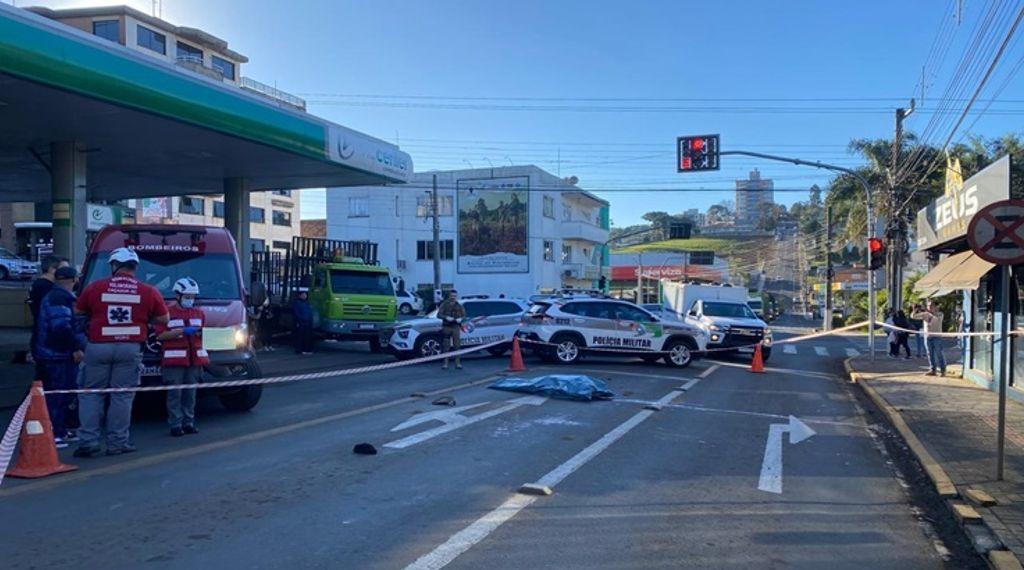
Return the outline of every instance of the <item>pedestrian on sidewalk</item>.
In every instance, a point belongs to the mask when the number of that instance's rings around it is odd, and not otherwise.
[[[913,314],[923,310],[922,306],[918,304],[912,307],[911,314],[911,318],[908,319],[912,329],[916,331],[914,335],[916,347],[915,352],[917,358],[922,358],[926,356],[926,345],[923,330],[923,322],[919,319],[913,318]]]
[[[27,301],[33,321],[29,348],[31,356],[36,363],[35,380],[45,380],[45,367],[38,363],[38,355],[35,354],[37,326],[40,320],[39,315],[43,300],[54,287],[56,270],[70,265],[69,259],[53,255],[46,255],[40,262],[41,275],[32,282]]]
[[[448,352],[461,350],[461,328],[466,315],[465,309],[458,300],[457,290],[450,290],[448,297],[439,305],[437,316],[442,320],[443,350],[446,355],[441,369],[447,369],[449,363]],[[456,355],[454,359],[456,369],[462,368],[460,355]]]
[[[965,333],[967,333],[970,329],[970,323],[966,320],[966,315],[961,306],[957,306],[955,315],[956,331],[962,334],[957,339],[961,354],[961,363],[965,362],[968,338]]]
[[[118,248],[109,254],[111,276],[91,283],[83,290],[76,303],[76,313],[86,317],[88,344],[84,354],[85,369],[82,389],[125,388],[139,386],[142,355],[141,348],[147,337],[148,325],[166,324],[169,318],[167,307],[160,292],[155,288],[138,280],[135,275],[139,262],[139,256],[129,248]],[[81,425],[78,434],[81,442],[75,452],[75,457],[94,457],[100,453],[100,438],[106,435],[106,455],[118,455],[137,451],[129,438],[134,392],[118,392],[109,394],[79,394],[79,409]]]
[[[898,356],[897,337],[897,332],[893,327],[895,326],[894,319],[894,315],[892,309],[887,309],[885,315],[884,328],[887,334],[887,339],[889,347],[889,354],[890,358],[895,358]]]
[[[922,320],[926,334],[926,343],[929,355],[930,371],[926,374],[933,377],[938,373],[944,376],[946,372],[946,361],[943,353],[942,338],[936,333],[942,333],[944,314],[940,309],[935,301],[929,301],[926,310],[916,312],[911,316]]]
[[[314,313],[308,297],[308,289],[304,288],[299,288],[295,298],[292,303],[292,309],[295,325],[295,350],[296,354],[309,355],[313,354],[314,332],[313,333],[314,321]]]
[[[42,379],[45,391],[75,389],[77,380],[78,370],[86,345],[85,335],[76,324],[74,309],[76,298],[72,291],[78,274],[73,267],[63,266],[54,271],[54,285],[41,302],[34,336],[36,345],[32,349],[38,363],[45,371]],[[76,440],[76,435],[70,428],[68,418],[69,401],[75,396],[66,394],[46,394],[46,401],[57,448],[67,447],[68,442]]]
[[[162,353],[161,369],[163,382],[168,385],[196,384],[200,382],[204,367],[209,364],[209,356],[202,343],[202,332],[204,324],[204,312],[194,306],[200,292],[198,283],[189,276],[178,280],[173,287],[177,303],[169,307],[169,320],[166,325],[157,325],[157,337],[162,343]],[[198,433],[195,422],[196,388],[168,390],[166,402],[170,435],[174,437]]]
[[[906,359],[911,359],[911,353],[909,343],[909,333],[904,330],[895,330],[896,336],[896,341],[894,349],[894,356],[898,357],[900,347],[904,349]],[[909,320],[903,310],[897,310],[893,320],[893,324],[900,329],[910,329],[910,325]]]

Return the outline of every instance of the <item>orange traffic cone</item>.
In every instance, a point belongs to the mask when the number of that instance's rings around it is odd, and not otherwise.
[[[59,461],[42,385],[39,380],[32,383],[30,402],[20,437],[19,452],[15,466],[7,474],[13,477],[26,478],[38,478],[64,472],[76,470],[78,466],[63,464]]]
[[[509,367],[507,371],[514,372],[523,372],[527,370],[524,364],[522,356],[518,337],[516,336],[513,340]]]
[[[757,373],[764,373],[765,371],[762,355],[761,345],[760,343],[755,346],[754,354],[752,359],[750,371]]]

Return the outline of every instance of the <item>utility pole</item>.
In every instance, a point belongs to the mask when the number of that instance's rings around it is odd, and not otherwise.
[[[833,264],[831,256],[832,250],[832,212],[831,205],[826,204],[826,239],[825,243],[826,267],[825,281],[824,300],[823,330],[832,330],[832,283],[834,276]]]
[[[438,293],[441,289],[440,238],[437,175],[434,174],[432,180],[431,208],[433,220],[432,221],[432,243],[433,275],[433,282],[436,300]]]
[[[642,251],[638,251],[638,259],[637,282],[637,297],[636,304],[639,305],[643,303],[643,273],[644,269],[642,259]]]
[[[889,242],[888,246],[886,269],[889,308],[895,310],[902,309],[902,288],[904,259],[908,244],[906,216],[902,210],[902,192],[897,180],[899,172],[899,162],[902,152],[903,122],[915,110],[915,101],[911,99],[909,109],[897,108],[895,115],[895,130],[891,153],[890,170],[888,174],[891,202],[889,206],[890,218],[887,223],[886,236]]]

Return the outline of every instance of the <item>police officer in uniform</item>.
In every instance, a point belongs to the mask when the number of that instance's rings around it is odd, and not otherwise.
[[[466,315],[465,309],[458,301],[457,291],[451,290],[448,297],[440,304],[437,315],[442,321],[443,343],[443,352],[447,353],[461,348],[461,328]],[[455,365],[458,370],[462,368],[460,356],[455,355]],[[447,369],[449,360],[446,355],[442,369]]]
[[[111,277],[95,281],[84,289],[76,302],[75,311],[87,319],[87,336],[89,343],[84,354],[85,370],[83,389],[132,387],[140,385],[139,371],[142,358],[141,344],[146,340],[149,324],[160,325],[168,323],[168,310],[160,292],[152,286],[139,282],[134,275],[139,263],[138,254],[127,248],[119,248],[110,253]],[[73,454],[77,457],[93,457],[101,453],[100,440],[105,432],[107,456],[134,452],[137,448],[128,440],[134,392],[121,392],[108,394],[80,394],[80,445]]]

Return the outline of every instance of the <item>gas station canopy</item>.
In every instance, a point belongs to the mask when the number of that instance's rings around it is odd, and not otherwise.
[[[223,192],[225,178],[245,179],[247,190],[289,189],[332,186],[368,185],[406,182],[413,171],[411,158],[396,146],[198,74],[18,8],[0,4],[0,201],[36,201],[51,187],[47,156],[51,142],[75,141],[88,156],[88,198],[112,201],[125,198]]]

